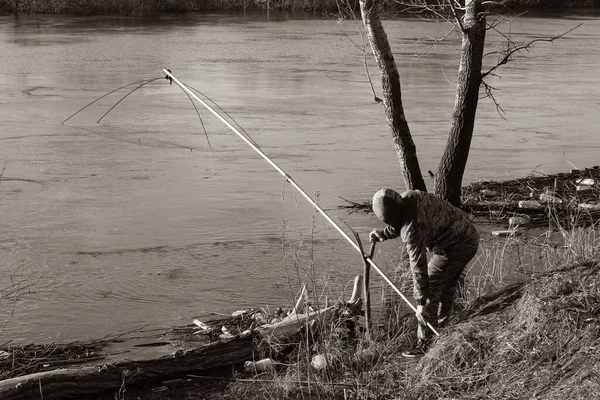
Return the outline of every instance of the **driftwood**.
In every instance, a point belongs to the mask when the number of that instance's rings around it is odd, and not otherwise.
[[[526,217],[528,222],[523,228],[546,227],[557,224],[563,227],[582,226],[588,226],[597,223],[600,219],[600,166],[579,170],[573,170],[568,173],[559,173],[550,175],[533,173],[528,177],[503,181],[482,181],[476,182],[462,188],[462,208],[476,217],[477,222],[503,225],[510,222],[512,217]],[[343,204],[337,207],[352,212],[358,211],[372,212],[371,201],[360,203],[342,198],[347,204]],[[540,202],[539,207],[523,207],[522,202]],[[548,201],[549,197],[558,201]]]
[[[259,358],[259,343],[288,343],[297,339],[298,335],[314,321],[324,321],[337,315],[346,310],[352,313],[361,309],[362,278],[358,276],[355,280],[353,296],[347,304],[340,303],[314,311],[307,307],[300,313],[302,301],[298,301],[290,315],[276,321],[264,324],[242,332],[240,327],[236,335],[222,334],[220,340],[209,342],[208,338],[212,332],[225,331],[223,321],[209,322],[212,327],[200,336],[193,326],[174,329],[168,332],[151,331],[147,334],[107,341],[101,356],[97,355],[89,360],[75,359],[68,368],[52,369],[23,375],[0,381],[0,399],[48,399],[79,398],[96,395],[101,392],[116,391],[120,388],[129,385],[157,384],[165,379],[189,372],[207,371],[221,367],[243,364],[243,362]],[[236,316],[237,320],[246,318],[242,312]],[[53,365],[50,359],[44,366],[49,368]]]
[[[211,343],[202,347],[154,359],[131,361],[124,361],[111,364],[84,366],[73,368],[66,368],[41,372],[5,380],[0,382],[0,399],[56,399],[68,397],[76,397],[89,396],[109,390],[115,390],[124,385],[128,385],[175,375],[181,372],[206,370],[237,363],[241,360],[251,359],[255,350],[252,341],[248,339],[237,339],[227,343],[219,342]]]
[[[549,175],[533,176],[518,179],[503,181],[483,181],[471,184],[463,188],[463,207],[477,217],[480,222],[487,221],[495,223],[508,223],[510,218],[517,216],[525,216],[529,221],[526,227],[547,226],[550,221],[566,227],[591,225],[600,219],[600,210],[588,209],[582,209],[581,205],[590,204],[597,204],[600,193],[600,168],[597,166],[587,169]],[[539,207],[523,207],[521,203],[541,203]],[[587,181],[591,184],[585,190],[581,190],[583,181]]]
[[[325,305],[325,307],[317,311],[313,311],[307,310],[307,312],[302,314],[297,314],[293,312],[288,316],[277,323],[264,325],[256,329],[257,333],[262,337],[269,340],[280,341],[295,337],[307,323],[316,320],[325,321],[340,309],[339,305],[329,306]],[[362,277],[358,275],[355,279],[352,297],[345,306],[352,311],[359,311],[362,305],[361,297],[362,289]],[[294,312],[298,307],[296,306]]]

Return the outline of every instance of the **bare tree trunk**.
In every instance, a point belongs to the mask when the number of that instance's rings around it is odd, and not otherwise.
[[[383,3],[381,0],[360,0],[362,18],[375,59],[379,67],[382,82],[383,98],[383,103],[385,107],[386,119],[391,130],[395,147],[407,189],[412,189],[426,191],[426,186],[422,176],[416,152],[416,147],[412,139],[409,127],[405,117],[402,103],[400,78],[387,36],[380,19],[379,11]]]
[[[478,0],[467,0],[465,13],[462,24],[463,28],[462,47],[455,104],[451,128],[446,147],[438,168],[435,183],[435,191],[436,195],[456,206],[460,206],[462,180],[468,157],[473,132],[480,87],[482,80],[481,72],[486,28],[486,20],[484,10]]]

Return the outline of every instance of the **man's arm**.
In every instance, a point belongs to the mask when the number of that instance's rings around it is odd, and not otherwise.
[[[400,232],[392,226],[388,225],[383,230],[377,229],[373,229],[370,234],[370,242],[384,241],[390,239],[396,238],[396,237],[400,236]]]
[[[406,250],[409,257],[411,271],[413,276],[414,286],[414,297],[418,305],[425,305],[425,303],[428,298],[428,289],[429,279],[427,269],[427,260],[426,247],[420,234],[418,229],[413,225],[406,228],[403,240],[406,246]]]
[[[381,232],[384,239],[385,240],[392,239],[396,238],[400,236],[400,231],[392,226],[391,225],[387,225]]]

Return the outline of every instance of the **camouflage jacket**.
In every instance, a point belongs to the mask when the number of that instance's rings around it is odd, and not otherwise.
[[[406,247],[414,280],[414,290],[415,300],[422,301],[428,298],[427,250],[435,254],[445,255],[447,249],[460,250],[461,246],[469,244],[477,243],[479,237],[475,227],[466,213],[447,202],[440,199],[432,194],[419,191],[408,191],[401,194],[404,204],[401,211],[403,224],[399,228],[389,225],[384,228],[382,235],[384,239],[391,239],[400,236]]]

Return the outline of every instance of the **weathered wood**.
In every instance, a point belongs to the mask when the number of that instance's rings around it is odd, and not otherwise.
[[[364,274],[363,291],[365,307],[365,326],[367,337],[371,340],[371,311],[370,290],[369,286],[370,280],[370,265],[366,258],[372,259],[375,250],[376,242],[372,242],[370,246],[369,254],[363,259],[364,265]]]
[[[57,399],[76,396],[88,396],[104,391],[118,389],[123,384],[127,385],[166,377],[189,371],[201,371],[238,363],[248,359],[252,359],[255,348],[252,340],[246,339],[237,339],[226,343],[222,342],[215,342],[196,349],[178,351],[173,354],[155,359],[130,361],[126,360],[112,364],[85,366],[74,368],[66,368],[36,373],[0,381],[0,399],[40,399],[42,393],[44,399]]]
[[[270,340],[281,341],[285,339],[290,339],[299,334],[301,329],[306,326],[306,324],[318,319],[322,322],[335,315],[336,312],[340,310],[340,304],[329,306],[317,311],[308,311],[300,314],[292,313],[287,317],[276,323],[263,325],[256,329],[256,332],[262,337]],[[350,300],[345,305],[348,309],[356,311],[361,309],[362,303],[361,299],[362,291],[362,278],[360,275],[355,278],[353,292]]]
[[[292,314],[277,322],[263,325],[253,330],[251,334],[241,333],[230,339],[207,343],[207,339],[200,339],[205,335],[195,335],[192,327],[179,328],[165,332],[150,331],[144,335],[139,335],[124,339],[113,340],[100,357],[96,356],[86,364],[78,359],[69,367],[33,373],[0,381],[0,400],[27,399],[56,399],[91,396],[101,392],[115,391],[124,385],[138,384],[146,382],[157,382],[183,373],[205,371],[226,366],[239,364],[258,358],[257,336],[270,342],[289,342],[295,339],[305,327],[313,321],[325,321],[338,315],[346,308],[356,311],[361,307],[362,278],[358,275],[355,280],[354,291],[349,303],[329,306],[317,311],[306,310],[302,313],[297,313],[300,309],[302,302],[298,301]],[[304,296],[304,288],[300,296]]]

